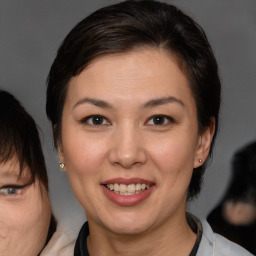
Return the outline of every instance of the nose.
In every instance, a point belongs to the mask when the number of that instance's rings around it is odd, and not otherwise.
[[[109,153],[109,159],[112,164],[121,166],[126,169],[132,168],[133,166],[142,165],[146,163],[147,157],[146,151],[144,147],[141,134],[135,128],[128,124],[122,127],[119,127],[113,135],[112,140],[112,145],[111,149]]]

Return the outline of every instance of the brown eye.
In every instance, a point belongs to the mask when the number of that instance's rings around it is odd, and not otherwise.
[[[99,125],[103,124],[104,120],[105,119],[101,116],[95,116],[91,118],[93,120],[91,120],[93,125]]]
[[[152,117],[148,120],[147,124],[152,125],[158,126],[165,125],[169,123],[170,123],[174,122],[173,118],[169,117],[170,116],[160,115],[156,115]]]
[[[155,125],[161,125],[165,123],[165,117],[161,116],[157,116],[153,117],[153,120],[152,120]]]
[[[88,117],[87,117],[82,120],[82,123],[86,123],[90,125],[97,126],[104,125],[108,125],[109,123],[107,119],[103,116],[99,115],[93,115]]]

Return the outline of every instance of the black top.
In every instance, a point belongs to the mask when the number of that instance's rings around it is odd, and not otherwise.
[[[87,238],[89,235],[89,231],[88,222],[85,222],[80,231],[76,242],[74,252],[74,256],[89,256],[88,250],[87,247]],[[194,246],[189,256],[196,256],[201,240],[203,231],[201,222],[194,216],[193,215],[188,213],[187,216],[187,220],[189,225],[194,232],[197,233],[197,238]]]
[[[238,244],[243,247],[249,251],[254,255],[256,255],[256,222],[253,223],[249,225],[233,225],[227,222],[224,218],[222,213],[222,209],[223,203],[222,203],[214,209],[209,215],[207,218],[207,220],[215,233],[218,233],[230,240]]]

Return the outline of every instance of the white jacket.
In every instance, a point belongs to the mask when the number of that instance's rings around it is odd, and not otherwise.
[[[53,235],[51,239],[48,243],[44,249],[41,253],[40,256],[73,256],[74,254],[74,248],[77,235],[77,234],[68,233],[68,232],[61,229],[57,229],[55,233]]]
[[[199,256],[253,256],[253,255],[240,246],[228,240],[222,236],[218,234],[214,233],[210,226],[206,221],[202,221],[203,232],[201,241],[196,255]],[[59,230],[57,230],[50,241],[44,249],[40,255],[41,256],[74,256],[74,250],[76,235],[72,234],[67,234],[69,233]]]
[[[214,233],[210,226],[206,221],[202,221],[203,231],[201,242],[198,249],[197,256],[253,256],[253,255],[240,246],[230,241],[222,236],[218,234]]]

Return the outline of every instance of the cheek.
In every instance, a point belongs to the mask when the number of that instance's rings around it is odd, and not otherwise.
[[[79,201],[84,207],[84,201],[90,202],[89,198],[91,194],[97,194],[95,183],[99,183],[101,171],[103,170],[103,164],[106,159],[107,150],[105,146],[104,140],[99,139],[89,135],[85,136],[80,133],[76,137],[72,139],[68,136],[63,137],[63,144],[64,160],[70,184],[74,193]]]
[[[32,209],[35,207],[31,204],[28,209],[28,203],[22,201],[18,201],[14,199],[12,202],[12,200],[6,201],[8,202],[1,203],[1,210],[0,214],[1,222],[0,221],[1,229],[1,234],[3,231],[7,232],[7,231],[11,233],[17,232],[18,233],[23,230],[28,228],[28,229],[32,227],[30,219],[33,218],[33,210],[31,211],[31,207]]]
[[[162,188],[161,191],[164,205],[167,201],[169,206],[171,207],[175,205],[177,206],[181,201],[184,202],[193,171],[194,157],[196,150],[196,135],[193,140],[192,138],[183,134],[183,136],[179,136],[175,134],[175,136],[170,136],[161,141],[161,146],[155,144],[155,148],[151,148],[151,155],[155,166],[157,166],[157,170],[156,175],[159,187]]]
[[[75,175],[80,176],[87,175],[85,176],[95,175],[99,170],[99,166],[101,166],[103,162],[106,158],[107,152],[107,148],[105,143],[106,139],[95,138],[95,135],[93,136],[88,135],[86,136],[81,132],[71,139],[70,135],[63,138],[64,159],[65,165],[70,176]]]
[[[194,140],[188,137],[176,136],[170,136],[162,140],[157,143],[152,143],[152,145],[149,152],[154,162],[159,168],[161,170],[172,175],[176,175],[182,171],[187,171],[191,172],[193,170],[194,158],[196,151],[196,139]]]
[[[9,243],[13,244],[12,247],[18,241],[22,243],[26,243],[27,237],[31,237],[31,233],[40,234],[42,233],[42,229],[38,229],[39,223],[43,221],[42,218],[39,218],[40,214],[39,215],[37,210],[35,213],[35,207],[32,205],[24,204],[20,202],[11,203],[16,205],[5,204],[3,207],[4,211],[1,211],[0,215],[1,219],[0,224],[0,238]]]
[[[12,212],[12,208],[10,209],[9,209],[10,207],[4,202],[0,201],[0,242],[6,238],[8,234],[9,231],[13,229],[13,225],[15,228],[15,224],[10,216],[9,212]]]
[[[28,198],[28,197],[21,200],[11,200],[7,202],[1,204],[0,218],[1,218],[0,224],[1,234],[5,233],[7,235],[8,234],[19,236],[29,235],[32,233],[36,233],[44,236],[48,231],[49,222],[50,222],[51,211],[49,202],[46,199],[45,203],[41,198],[41,194],[35,195]]]

